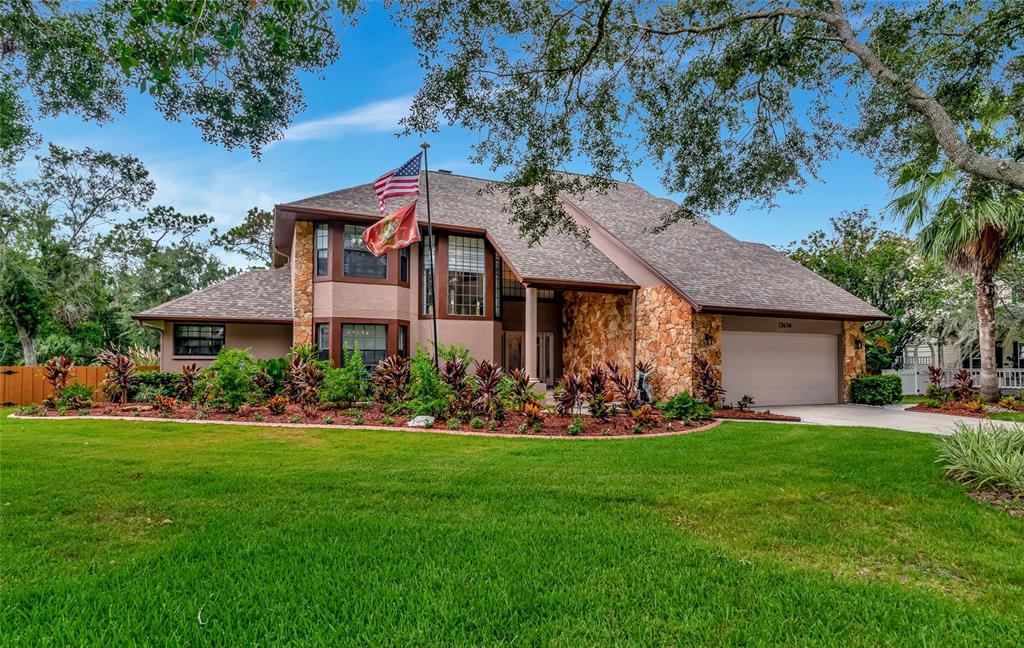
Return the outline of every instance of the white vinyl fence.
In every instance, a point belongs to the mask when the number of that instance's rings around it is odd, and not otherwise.
[[[927,366],[911,366],[896,370],[883,370],[883,374],[889,375],[894,374],[900,376],[904,395],[923,395],[928,384],[928,371]],[[1006,368],[997,370],[1000,389],[1009,391],[1024,389],[1024,369]],[[952,380],[952,376],[957,370],[951,370],[947,369],[944,384],[949,385]],[[980,370],[976,369],[969,370],[977,386]]]

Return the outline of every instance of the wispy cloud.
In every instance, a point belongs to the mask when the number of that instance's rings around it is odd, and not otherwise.
[[[412,101],[412,96],[403,96],[390,99],[373,102],[327,117],[296,124],[285,130],[283,141],[323,140],[335,138],[350,132],[371,132],[396,131],[400,120],[407,115]]]

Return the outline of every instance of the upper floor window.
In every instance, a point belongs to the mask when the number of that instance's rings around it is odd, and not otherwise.
[[[225,325],[189,324],[174,324],[174,356],[216,356],[225,344]]]
[[[448,239],[448,315],[481,316],[485,315],[485,247],[483,238],[450,235]]]
[[[503,287],[502,274],[504,266],[503,260],[495,254],[494,267],[494,319],[502,319],[502,291]]]
[[[367,249],[362,238],[365,227],[360,225],[345,224],[344,229],[344,252],[343,263],[345,276],[387,279],[387,254],[377,258]]]
[[[502,262],[502,295],[506,298],[510,297],[521,298],[525,298],[525,287],[516,277],[510,268]],[[550,289],[538,289],[537,296],[539,300],[555,300],[555,291]]]
[[[410,256],[409,247],[405,247],[400,250],[399,258],[400,262],[399,267],[399,281],[402,283],[408,283],[409,279],[409,272]]]
[[[435,242],[432,236],[423,236],[420,247],[421,287],[422,315],[429,315],[433,314],[435,300],[434,297],[434,271],[433,269],[437,251]]]
[[[328,224],[324,223],[320,223],[315,226],[314,248],[315,252],[315,276],[326,276],[328,273],[328,255],[329,251],[328,244]]]

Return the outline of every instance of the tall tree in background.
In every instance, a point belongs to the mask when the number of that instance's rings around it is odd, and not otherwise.
[[[964,173],[950,161],[941,159],[930,147],[922,147],[912,161],[904,166],[893,187],[902,192],[889,204],[892,211],[902,217],[908,232],[918,230],[917,241],[922,254],[944,263],[953,270],[971,277],[974,284],[980,360],[980,387],[983,397],[989,400],[998,400],[999,392],[996,359],[996,276],[1006,260],[1024,249],[1024,195],[1003,183]],[[980,150],[1002,150],[1020,146],[1020,141],[1007,123],[1011,106],[1004,100],[995,101],[984,97],[975,99],[979,119],[965,126],[968,143]]]
[[[794,260],[890,315],[893,319],[873,331],[868,368],[873,371],[890,368],[892,357],[900,355],[908,345],[917,341],[935,326],[956,286],[947,280],[942,264],[919,256],[913,240],[880,228],[878,221],[871,218],[866,209],[830,218],[831,231],[820,230],[813,232],[800,242],[791,244],[784,252]]]
[[[330,20],[355,16],[360,6],[353,0],[331,3],[325,0],[239,2],[235,0],[206,0],[199,2],[104,0],[93,3],[38,2],[31,0],[0,0],[0,163],[16,161],[39,142],[32,125],[37,117],[71,113],[93,122],[107,122],[125,110],[127,89],[136,89],[149,95],[160,112],[173,121],[189,115],[207,141],[231,148],[245,145],[257,154],[261,146],[279,137],[292,118],[305,107],[297,73],[320,70],[337,58],[338,46]]]
[[[439,0],[408,4],[403,14],[422,56],[427,75],[406,125],[412,131],[432,131],[446,121],[482,133],[473,161],[506,168],[513,221],[534,241],[551,229],[576,230],[556,199],[559,192],[610,189],[612,178],[651,160],[661,169],[664,189],[683,194],[681,209],[665,216],[664,226],[682,217],[732,210],[745,200],[768,205],[779,192],[796,190],[844,145],[859,148],[888,170],[915,154],[924,139],[964,174],[1018,190],[1024,188],[1024,166],[1018,152],[978,150],[967,141],[959,125],[977,118],[975,96],[1013,98],[1006,129],[1021,136],[1024,5],[1006,0],[960,2],[878,3],[869,11],[847,10],[841,0],[771,1],[760,3],[714,0],[641,1],[583,0],[542,2]],[[593,177],[552,173],[569,165],[590,167]]]
[[[251,207],[242,222],[222,233],[215,228],[211,235],[211,242],[223,248],[228,251],[240,254],[260,267],[269,267],[272,262],[272,251],[274,219],[273,213],[256,207]]]
[[[86,362],[100,349],[111,345],[125,346],[145,341],[147,337],[129,315],[227,277],[230,273],[201,240],[208,235],[211,217],[183,215],[166,206],[151,207],[139,217],[129,218],[130,213],[146,210],[156,187],[141,162],[132,156],[119,156],[87,149],[75,150],[50,145],[48,154],[39,158],[39,177],[24,181],[10,181],[0,184],[0,297],[0,334],[8,321],[18,336],[21,360],[31,365],[56,353],[66,353]],[[14,360],[4,348],[5,361]]]

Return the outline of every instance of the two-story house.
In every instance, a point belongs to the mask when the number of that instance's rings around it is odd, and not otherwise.
[[[648,232],[675,203],[656,197],[634,184],[620,183],[615,191],[562,201],[569,214],[590,232],[589,244],[567,235],[553,234],[531,247],[508,222],[500,192],[483,192],[492,182],[443,172],[430,172],[434,238],[427,237],[424,200],[418,206],[424,239],[419,245],[376,258],[366,250],[360,235],[379,218],[377,201],[370,183],[275,206],[274,269],[249,272],[136,315],[142,323],[162,330],[161,368],[176,371],[184,361],[207,362],[223,345],[249,347],[257,357],[282,357],[292,344],[317,344],[324,356],[340,363],[344,349],[357,345],[368,368],[388,354],[407,354],[433,340],[432,316],[436,311],[439,342],[465,346],[476,359],[492,359],[507,368],[523,367],[538,381],[552,386],[564,372],[581,372],[596,361],[614,360],[626,368],[641,360],[654,364],[653,386],[659,398],[693,386],[693,357],[703,355],[720,369],[728,402],[750,393],[762,405],[842,402],[850,379],[864,372],[863,322],[887,317],[883,313],[765,245],[739,241],[705,221],[683,222],[658,235]]]

